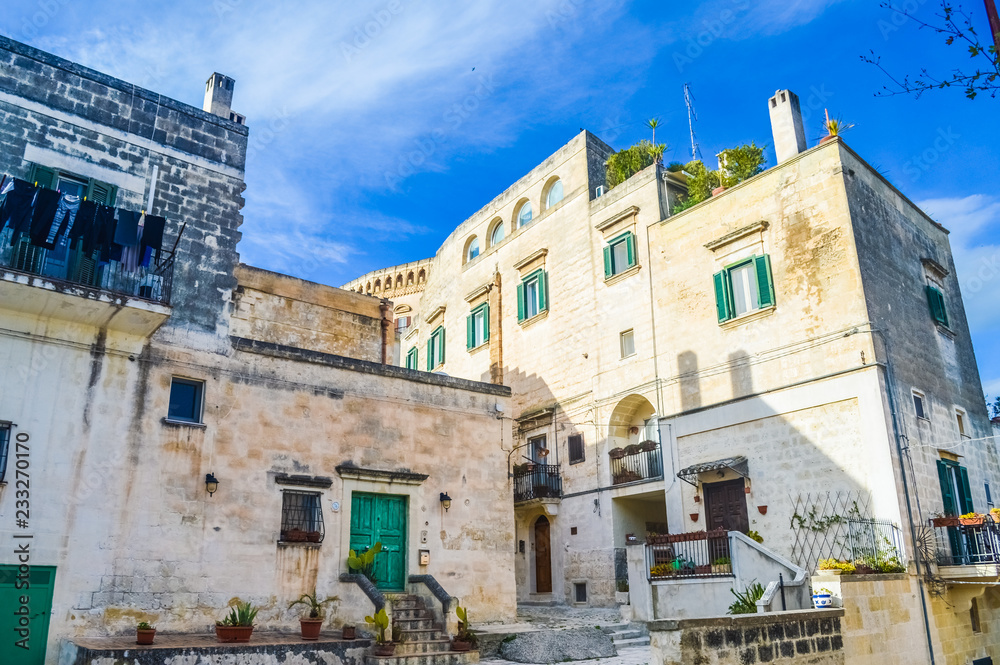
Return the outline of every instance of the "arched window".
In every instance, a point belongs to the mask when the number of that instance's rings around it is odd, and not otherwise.
[[[468,241],[465,259],[466,262],[471,261],[480,255],[480,247],[478,237],[474,236]]]
[[[490,235],[490,247],[494,246],[500,243],[505,238],[505,228],[502,219],[497,219],[495,222]]]
[[[374,284],[374,292],[376,293],[380,292],[381,288],[381,280],[377,278]]]
[[[546,200],[546,208],[551,208],[560,202],[563,198],[564,194],[563,185],[561,180],[557,180],[551,184],[548,190]]]
[[[414,283],[414,272],[410,271],[407,276],[407,285],[413,285]]]
[[[421,269],[418,274],[417,281],[418,284],[422,283],[425,281],[426,277],[426,273],[424,269]]]
[[[519,228],[528,224],[532,219],[532,208],[530,202],[526,201],[520,207],[517,214],[517,223]]]
[[[366,294],[370,294],[372,291],[372,287],[371,282],[368,282],[366,286]]]

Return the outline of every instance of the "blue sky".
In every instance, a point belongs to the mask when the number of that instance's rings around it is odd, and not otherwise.
[[[986,391],[1000,395],[1000,191],[1000,140],[996,131],[1000,99],[966,100],[959,90],[885,99],[872,96],[887,80],[859,57],[874,48],[889,68],[903,73],[924,66],[943,72],[969,58],[911,21],[899,24],[874,0],[710,0],[702,3],[602,2],[591,0],[387,0],[325,3],[246,0],[177,0],[173,2],[35,0],[6,3],[0,25],[3,34],[200,107],[204,82],[214,70],[236,78],[234,109],[246,115],[251,134],[241,256],[248,263],[337,286],[372,269],[431,256],[453,228],[585,127],[618,149],[648,135],[644,120],[659,117],[658,139],[667,142],[666,160],[687,160],[690,151],[682,85],[691,83],[698,114],[697,133],[704,156],[745,141],[771,144],[766,101],[778,87],[794,89],[802,100],[810,143],[820,138],[823,108],[855,125],[844,139],[902,191],[948,228]],[[933,18],[935,0],[908,0],[920,17]],[[981,26],[986,26],[981,1],[965,3]]]

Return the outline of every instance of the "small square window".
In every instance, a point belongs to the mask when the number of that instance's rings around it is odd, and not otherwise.
[[[580,582],[578,583],[574,583],[575,597],[575,603],[583,603],[587,602],[587,584],[584,582]]]
[[[969,438],[969,434],[966,430],[965,419],[965,415],[963,411],[957,409],[956,414],[956,420],[960,436],[964,438]]]
[[[202,419],[202,409],[204,382],[200,381],[173,377],[171,383],[170,396],[167,419],[180,422],[201,423]]]
[[[576,464],[585,461],[585,451],[583,434],[576,434],[570,436],[568,440],[569,454],[569,458],[570,464]]]
[[[912,395],[916,417],[922,419],[928,419],[925,413],[924,400],[924,395],[916,391],[913,391]]]
[[[284,490],[282,494],[282,510],[280,540],[284,542],[310,542],[317,543],[322,542],[325,534],[321,504],[321,494],[317,493]]]
[[[574,526],[572,527],[571,528],[571,535],[577,535],[578,533],[578,527]]]
[[[620,344],[621,358],[626,358],[635,354],[634,334],[634,330],[628,330],[620,333]]]

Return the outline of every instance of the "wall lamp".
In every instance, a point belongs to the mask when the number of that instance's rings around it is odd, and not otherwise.
[[[205,479],[205,483],[206,489],[211,497],[218,489],[219,482],[216,478],[213,473],[207,473]]]
[[[440,502],[447,513],[450,508],[452,501],[451,497],[449,496],[447,492],[440,492]]]

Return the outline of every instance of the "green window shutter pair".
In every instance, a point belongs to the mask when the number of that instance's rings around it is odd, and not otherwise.
[[[751,260],[754,266],[759,309],[769,308],[775,305],[775,296],[771,266],[769,255],[753,256]],[[717,316],[720,323],[730,320],[735,316],[735,310],[732,299],[732,290],[730,270],[734,267],[739,267],[747,264],[744,262],[725,269],[715,274],[713,278],[717,309]]]
[[[938,460],[937,464],[943,501],[944,515],[949,516],[956,516],[975,512],[968,475],[966,468],[946,460]]]
[[[941,291],[934,286],[928,285],[925,288],[932,317],[935,321],[947,327],[948,325],[948,318],[943,295]]]
[[[51,189],[55,189],[58,177],[56,170],[45,167],[38,164],[32,164],[31,172],[29,177],[29,181],[37,184],[37,186]]]
[[[482,313],[483,317],[483,339],[484,343],[489,340],[489,307],[488,303],[484,303],[471,311],[467,318],[467,351],[476,348],[475,321],[476,314]]]
[[[614,275],[612,261],[612,245],[609,244],[603,248],[604,268],[604,274],[606,280]]]
[[[541,270],[538,279],[538,288],[539,298],[538,309],[540,313],[548,309],[548,286],[547,273]]]
[[[418,369],[418,351],[417,347],[413,347],[408,351],[406,359],[406,368],[414,370]]]
[[[636,265],[636,239],[633,233],[629,231],[613,239],[603,248],[604,270],[605,280]],[[626,246],[627,266],[615,266],[613,259],[613,248],[618,244],[623,242]]]

